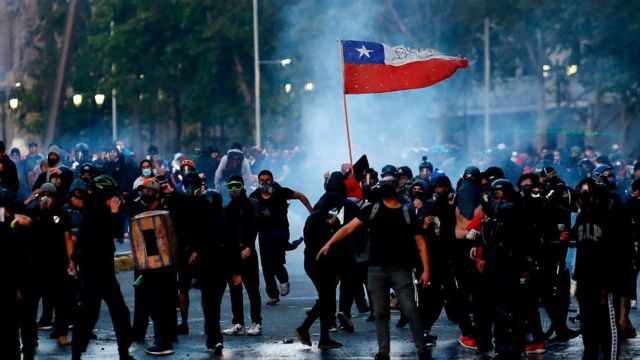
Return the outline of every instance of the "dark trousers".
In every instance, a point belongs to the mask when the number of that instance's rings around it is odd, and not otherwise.
[[[144,339],[148,326],[150,316],[154,322],[154,343],[159,346],[164,347],[168,347],[177,335],[177,320],[175,310],[175,299],[178,293],[178,289],[175,271],[173,267],[168,268],[145,271],[134,270],[134,277],[135,280],[142,276],[138,286],[134,287],[135,304],[132,331],[132,337],[135,341]]]
[[[134,286],[134,309],[133,314],[132,337],[135,341],[143,340],[146,334],[149,322],[149,310],[144,281],[140,280],[138,285]],[[134,283],[143,273],[136,268],[134,271]]]
[[[174,266],[165,268],[143,271],[142,279],[147,305],[149,309],[149,314],[154,323],[154,344],[161,347],[170,347],[172,341],[177,337],[177,318],[175,308],[175,301],[178,291],[176,274]]]
[[[532,338],[532,343],[539,343],[545,341],[545,335],[543,331],[539,310],[541,303],[541,295],[545,288],[544,279],[539,276],[536,272],[531,272],[529,281],[521,286],[523,303],[523,307],[522,309],[526,326],[526,332],[530,333]]]
[[[92,330],[98,318],[101,300],[104,300],[108,308],[117,338],[118,350],[121,355],[126,355],[131,344],[131,330],[129,310],[125,302],[115,275],[113,266],[98,270],[85,268],[80,272],[80,295],[81,303],[79,309],[79,315],[73,330],[72,355],[77,358],[86,351]]]
[[[542,302],[549,315],[553,328],[557,334],[562,334],[568,332],[567,319],[570,302],[570,274],[564,261],[550,263],[546,265],[546,279],[544,282],[544,289],[542,293]]]
[[[37,312],[37,302],[42,298],[43,308],[41,320],[43,323],[51,322],[55,310],[55,316],[54,329],[52,334],[56,337],[67,334],[68,330],[68,326],[72,323],[71,315],[73,303],[73,291],[72,280],[66,272],[65,264],[57,264],[51,263],[43,266],[39,273],[38,280],[38,284],[36,288],[36,307],[35,311]]]
[[[318,294],[318,298],[300,327],[308,332],[314,321],[320,318],[321,331],[320,332],[320,342],[328,340],[329,334],[329,328],[333,322],[333,317],[335,313],[336,305],[336,277],[333,270],[316,261],[314,257],[305,256],[305,261],[304,263],[305,271],[313,283]]]
[[[476,297],[476,339],[481,352],[487,351],[492,348],[491,341],[493,333],[495,340],[496,351],[503,359],[517,358],[525,351],[525,339],[524,324],[521,314],[520,276],[519,272],[509,269],[503,268],[496,270],[488,270],[486,267],[480,278],[479,290]]]
[[[378,350],[380,354],[388,355],[390,351],[390,332],[389,327],[390,315],[389,292],[393,289],[399,302],[402,312],[408,319],[415,346],[419,351],[423,351],[426,347],[422,322],[415,301],[415,290],[410,270],[398,268],[386,268],[375,266],[370,266],[368,273],[368,284],[376,317],[375,323],[378,346]]]
[[[250,306],[250,315],[253,323],[262,324],[261,311],[261,297],[259,288],[260,284],[258,261],[258,256],[254,249],[251,254],[247,259],[242,260],[241,265],[242,284],[234,286],[231,277],[228,281],[230,292],[231,304],[233,316],[232,323],[244,325],[243,289],[242,291],[243,283],[248,295]]]
[[[348,253],[341,257],[339,261],[338,272],[338,276],[340,283],[339,305],[338,307],[340,312],[344,313],[347,317],[351,317],[351,309],[355,298],[357,271],[355,259],[352,254]]]
[[[276,280],[282,284],[289,282],[289,278],[288,273],[285,267],[285,255],[284,244],[289,242],[289,230],[271,233],[259,233],[260,256],[267,295],[273,299],[279,299],[280,295]]]
[[[606,294],[602,294],[596,289],[585,289],[583,288],[578,290],[577,297],[580,311],[581,319],[580,325],[584,348],[583,360],[600,359],[616,359],[618,354],[619,346],[619,342],[617,328],[617,311],[619,300],[610,293]]]
[[[425,330],[429,331],[438,318],[444,307],[448,319],[458,325],[463,336],[468,336],[473,337],[474,331],[470,316],[469,303],[468,298],[465,298],[455,274],[455,268],[453,264],[433,264],[431,270],[431,286],[419,289],[419,309]]]
[[[367,283],[368,261],[364,262],[357,262],[355,266],[354,293],[354,301],[359,305],[367,305],[367,296],[370,300],[370,296],[364,292],[367,287]]]
[[[3,355],[6,359],[17,360],[21,359],[20,349],[19,330],[18,301],[17,303],[16,291],[10,288],[8,289],[2,289],[1,298],[6,307],[6,311],[3,314],[3,322],[0,328],[0,345],[3,349]]]
[[[25,359],[33,358],[38,337],[37,328],[37,323],[38,301],[37,292],[33,283],[29,284],[25,284],[21,290],[22,299],[18,303],[18,312],[21,340],[22,338],[23,354]]]
[[[223,338],[221,333],[220,324],[221,303],[227,284],[228,278],[232,275],[222,269],[207,269],[200,279],[201,298],[205,321],[204,328],[207,335],[206,344],[208,348],[212,348],[218,343],[223,343]]]

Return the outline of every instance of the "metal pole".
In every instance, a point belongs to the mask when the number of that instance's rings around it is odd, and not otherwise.
[[[117,108],[116,93],[116,89],[112,88],[111,92],[112,118],[112,141],[115,145],[117,138]],[[110,25],[110,36],[113,37],[114,33],[114,20],[111,20]],[[115,63],[112,63],[111,71],[114,75],[116,68]]]
[[[116,93],[116,89],[112,88],[111,94],[112,106],[112,140],[114,144],[117,138],[117,108]]]
[[[484,144],[485,150],[491,149],[491,141],[490,118],[490,105],[489,101],[490,87],[490,56],[489,52],[490,48],[489,29],[489,18],[484,18],[484,63],[485,67],[484,72]]]
[[[253,25],[254,47],[254,71],[255,81],[254,79],[255,87],[255,142],[256,146],[261,147],[261,129],[260,106],[260,79],[259,56],[258,43],[259,39],[258,34],[258,0],[253,0]]]

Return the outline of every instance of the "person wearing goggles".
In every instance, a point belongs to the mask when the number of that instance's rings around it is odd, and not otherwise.
[[[241,284],[234,285],[231,277],[228,281],[233,315],[231,327],[221,331],[226,335],[245,335],[256,336],[262,334],[261,297],[259,287],[259,274],[258,257],[255,247],[255,239],[257,234],[255,208],[256,200],[248,198],[245,191],[243,178],[237,174],[228,178],[227,187],[231,200],[223,210],[232,230],[231,234],[235,237],[233,243],[237,244],[241,259],[240,274],[243,280]],[[245,332],[242,283],[249,297],[252,324]]]

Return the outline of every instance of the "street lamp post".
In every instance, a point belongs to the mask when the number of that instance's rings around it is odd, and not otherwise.
[[[254,90],[255,102],[255,143],[257,147],[261,147],[261,130],[260,107],[260,82],[259,53],[258,20],[258,0],[253,0],[252,4],[253,6],[253,26],[254,48],[254,80],[255,86]]]

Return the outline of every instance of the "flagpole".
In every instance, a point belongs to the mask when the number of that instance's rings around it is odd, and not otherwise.
[[[355,175],[353,167],[353,160],[350,133],[348,116],[347,105],[347,99],[345,91],[344,80],[344,59],[343,46],[342,41],[338,40],[339,44],[342,70],[343,78],[343,103],[345,120],[347,140],[351,170],[351,174]]]

